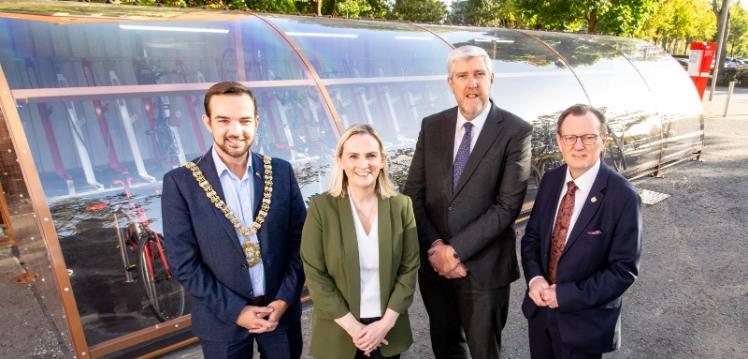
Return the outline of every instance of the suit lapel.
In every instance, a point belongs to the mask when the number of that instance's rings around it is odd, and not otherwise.
[[[261,156],[251,152],[250,160],[252,161],[252,172],[247,175],[252,175],[253,187],[253,194],[252,198],[253,208],[253,214],[252,221],[256,219],[260,209],[264,192],[264,181],[265,177],[264,168],[264,164]],[[263,258],[269,258],[271,246],[267,242],[269,238],[261,228],[256,234],[260,245],[261,254]],[[268,216],[265,220],[265,226],[270,218],[270,217]]]
[[[390,294],[387,290],[385,283],[390,283],[392,274],[391,271],[392,267],[393,247],[391,232],[391,199],[378,198],[378,217],[377,221],[378,225],[379,262],[380,290],[380,306],[383,315],[387,305]]]
[[[261,207],[262,200],[264,193],[264,181],[265,177],[264,170],[264,163],[260,156],[256,154],[252,153],[251,160],[252,160],[252,164],[253,194],[253,220],[256,218]]]
[[[456,187],[453,195],[457,196],[478,166],[478,165],[493,144],[500,131],[500,127],[499,124],[503,119],[497,107],[491,102],[490,105],[492,106],[474,147],[470,154],[468,161]],[[454,134],[452,137],[454,143]]]
[[[198,162],[198,166],[206,179],[211,185],[221,199],[225,202],[225,197],[219,177],[212,157],[212,147],[205,156]],[[226,218],[224,214],[220,211],[211,203],[210,205],[212,213],[216,216],[216,220],[223,229],[231,242],[233,247],[244,257],[244,253],[241,247],[237,233],[230,221]],[[204,191],[200,188],[201,195],[205,196]]]
[[[603,189],[607,186],[609,171],[605,165],[601,163],[600,169],[594,183],[578,217],[573,227],[572,231],[564,248],[561,258],[563,258],[564,254],[570,249],[584,230],[589,222],[602,205],[604,197]]]
[[[350,289],[349,298],[351,298],[350,309],[353,314],[358,318],[360,314],[360,295],[361,291],[360,284],[360,269],[358,247],[357,239],[350,200],[347,195],[336,198],[338,214],[340,222],[342,236],[343,256],[344,265],[348,280],[348,285]]]
[[[457,107],[445,112],[443,124],[439,129],[438,138],[435,139],[437,144],[436,148],[440,149],[442,151],[441,155],[437,155],[436,158],[441,158],[440,164],[443,174],[442,179],[443,177],[444,190],[449,195],[446,197],[451,197],[453,185],[453,170],[455,130],[457,119]],[[443,146],[439,146],[439,144],[443,144]]]

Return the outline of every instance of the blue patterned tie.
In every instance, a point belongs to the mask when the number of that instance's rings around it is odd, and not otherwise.
[[[453,189],[456,189],[459,180],[464,170],[469,158],[470,152],[470,147],[472,139],[471,130],[472,132],[473,123],[467,122],[463,125],[465,132],[462,139],[455,158],[453,168]]]

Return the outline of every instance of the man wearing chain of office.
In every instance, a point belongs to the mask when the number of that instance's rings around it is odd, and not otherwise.
[[[199,338],[205,358],[252,358],[255,340],[263,359],[300,358],[302,349],[300,294],[304,279],[299,250],[302,227],[306,216],[305,205],[291,166],[287,161],[250,152],[259,124],[255,96],[240,83],[225,81],[211,86],[205,96],[203,121],[214,140],[212,148],[202,156],[165,174],[163,182],[162,205],[166,246],[170,267],[191,298],[192,331]]]

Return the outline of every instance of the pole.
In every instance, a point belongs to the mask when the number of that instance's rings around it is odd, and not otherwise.
[[[723,113],[723,118],[726,117],[731,103],[731,96],[734,90],[734,86],[736,81],[730,81],[726,100]]]
[[[715,90],[717,80],[719,71],[719,67],[721,60],[721,53],[723,45],[724,36],[726,29],[727,20],[727,16],[729,12],[729,0],[723,0],[722,11],[720,15],[721,19],[721,25],[719,30],[717,51],[715,57],[715,64],[712,76],[712,80],[710,90],[709,101],[712,101]]]

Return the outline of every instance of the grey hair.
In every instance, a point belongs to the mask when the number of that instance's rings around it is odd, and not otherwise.
[[[492,65],[492,60],[486,51],[479,47],[471,45],[466,45],[453,49],[450,53],[447,60],[448,78],[451,78],[453,74],[453,65],[456,61],[479,57],[483,62],[484,66],[489,74],[493,74]]]

